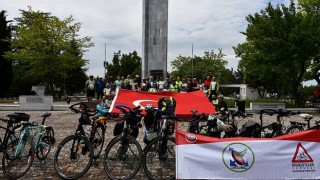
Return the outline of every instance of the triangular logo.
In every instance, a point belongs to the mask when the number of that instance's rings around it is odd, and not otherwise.
[[[308,154],[307,150],[303,147],[301,143],[299,141],[299,144],[297,145],[295,153],[292,160],[292,163],[299,163],[314,162],[310,155]]]

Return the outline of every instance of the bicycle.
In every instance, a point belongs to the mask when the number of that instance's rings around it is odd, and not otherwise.
[[[99,158],[103,147],[106,129],[107,117],[102,117],[90,119],[90,115],[91,116],[97,113],[97,111],[89,109],[85,103],[80,102],[72,105],[69,108],[76,113],[81,113],[76,130],[75,134],[66,137],[58,146],[56,152],[54,156],[54,166],[55,170],[59,177],[66,179],[75,179],[79,178],[85,174],[89,169],[94,161]],[[89,134],[86,133],[84,127],[86,125],[90,126]]]
[[[0,152],[3,152],[7,147],[8,143],[18,138],[16,135],[15,131],[20,127],[21,127],[21,121],[29,122],[29,117],[31,117],[27,114],[23,113],[11,113],[13,114],[9,114],[6,116],[10,118],[8,119],[4,119],[0,118],[1,121],[7,124],[7,126],[0,126],[0,128],[5,130],[5,133],[2,140],[0,137]]]
[[[29,170],[33,163],[35,154],[39,160],[45,160],[49,153],[54,142],[53,132],[53,128],[48,126],[43,125],[46,118],[52,115],[50,113],[46,113],[42,115],[43,119],[42,124],[31,123],[27,122],[26,123],[22,123],[20,128],[15,130],[21,130],[20,134],[19,139],[14,140],[8,144],[7,148],[4,153],[2,161],[2,165],[4,174],[7,178],[12,179],[17,179],[23,177]],[[31,134],[31,130],[35,130],[37,132],[33,137]]]
[[[292,115],[296,115],[298,113],[292,113],[294,112],[278,109],[280,110],[266,109],[262,109],[264,110],[260,110],[259,115],[260,113],[260,124],[261,126],[258,131],[255,132],[255,137],[269,138],[273,138],[278,136],[285,135],[286,133],[286,129],[287,129],[284,125],[284,121],[283,117],[285,116],[288,117]],[[263,125],[263,118],[262,118],[264,114],[267,114],[271,116],[275,114],[277,114],[277,121],[268,125],[264,126]],[[271,130],[271,133],[268,133],[264,130],[267,129]]]
[[[188,127],[187,132],[198,134],[200,134],[202,127],[200,124],[201,121],[205,121],[207,120],[205,114],[203,113],[200,115],[197,114],[198,111],[196,110],[192,110],[189,112],[192,112],[192,119],[188,121]]]
[[[313,118],[313,116],[309,114],[300,114],[300,116],[305,120],[303,121],[307,121],[307,123],[296,122],[294,121],[290,121],[290,125],[287,130],[286,133],[286,134],[290,134],[303,131],[307,129],[310,129],[310,122]]]
[[[120,105],[114,106],[118,109],[125,115],[124,120],[116,124],[114,131],[115,136],[108,144],[105,150],[104,159],[104,169],[107,176],[111,179],[132,179],[138,172],[142,164],[143,158],[143,152],[140,143],[136,139],[139,133],[139,129],[142,125],[140,123],[142,115],[141,113],[140,106],[134,107],[136,108],[131,108],[125,105]]]
[[[174,179],[176,171],[175,162],[175,137],[173,136],[174,132],[174,125],[175,121],[181,121],[173,114],[169,114],[161,110],[157,110],[161,117],[158,121],[159,131],[159,136],[158,136],[151,140],[149,142],[144,149],[143,162],[143,168],[146,174],[149,179]]]

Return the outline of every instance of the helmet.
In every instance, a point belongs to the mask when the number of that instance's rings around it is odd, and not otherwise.
[[[147,104],[145,107],[145,111],[152,111],[154,108],[155,107],[151,104]]]

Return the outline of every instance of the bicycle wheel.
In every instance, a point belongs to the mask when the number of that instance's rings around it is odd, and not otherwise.
[[[117,136],[112,139],[106,148],[104,158],[104,169],[107,175],[111,179],[132,179],[139,171],[142,164],[143,156],[142,148],[137,140],[131,136],[121,137],[123,136]]]
[[[79,178],[85,174],[89,169],[93,161],[93,152],[91,144],[87,138],[79,135],[72,135],[67,137],[61,142],[57,148],[54,158],[54,166],[55,170],[60,177],[64,179],[75,179]]]
[[[291,134],[304,131],[304,129],[300,126],[295,125],[291,126],[287,129],[286,134]]]
[[[21,144],[20,142],[19,144],[19,139],[14,140],[8,144],[7,148],[4,153],[3,155],[2,164],[2,168],[5,176],[9,179],[17,179],[23,177],[28,171],[32,165],[35,156],[34,147],[32,139],[25,137]]]
[[[38,149],[37,150],[36,155],[39,160],[45,160],[47,157],[53,146],[55,142],[54,137],[54,131],[52,127],[48,127],[46,130],[46,131],[42,136],[38,145]]]
[[[94,159],[100,158],[99,157],[102,151],[104,143],[105,135],[105,126],[101,125],[97,125],[96,130],[92,132],[92,139],[90,136],[90,141],[92,145],[94,153]]]
[[[144,150],[144,155],[143,168],[145,172],[149,179],[175,179],[175,168],[176,170],[175,161],[175,138],[170,136],[167,140],[166,151],[162,153],[161,154],[161,150],[163,139],[161,136],[154,139],[148,143]]]

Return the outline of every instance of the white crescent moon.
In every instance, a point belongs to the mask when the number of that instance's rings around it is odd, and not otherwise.
[[[152,102],[158,102],[155,100],[135,100],[137,101],[133,101],[133,105],[136,106],[141,106],[141,109],[145,109],[146,108],[139,103],[143,102],[149,102],[147,101]]]

